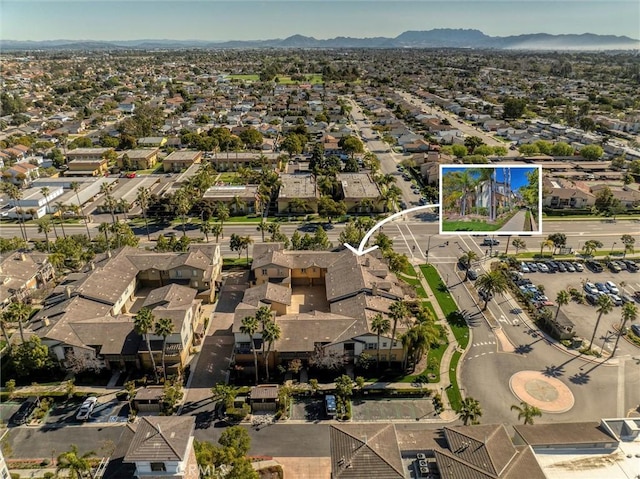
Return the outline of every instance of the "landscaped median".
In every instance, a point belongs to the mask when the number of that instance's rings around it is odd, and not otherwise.
[[[425,264],[420,266],[421,271],[440,306],[459,347],[453,354],[449,366],[449,377],[451,386],[446,389],[447,396],[451,405],[452,409],[456,410],[460,408],[462,399],[457,381],[457,369],[459,361],[462,355],[461,351],[467,348],[469,341],[469,329],[464,318],[460,313],[457,306],[450,293],[447,286],[442,280],[435,267],[429,264]]]

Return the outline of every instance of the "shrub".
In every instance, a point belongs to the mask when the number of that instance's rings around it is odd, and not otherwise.
[[[45,472],[43,476],[44,479],[54,479],[55,477],[55,473],[51,472]]]
[[[239,422],[246,418],[246,416],[250,414],[251,410],[249,404],[243,404],[241,408],[233,408],[227,409],[226,413],[229,418],[233,421]]]
[[[10,473],[10,475],[11,479],[20,479],[20,474],[16,473]]]

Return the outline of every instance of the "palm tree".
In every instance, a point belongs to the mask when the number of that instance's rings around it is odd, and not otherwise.
[[[219,203],[216,209],[216,214],[220,223],[221,231],[221,235],[224,240],[223,228],[224,222],[229,219],[230,213],[229,215],[229,210],[225,204]]]
[[[28,241],[28,238],[24,224],[24,216],[23,212],[19,211],[18,202],[20,200],[23,198],[23,192],[17,186],[10,183],[5,183],[2,185],[2,189],[12,201],[14,207],[16,211],[16,215],[18,216],[19,225],[22,237],[26,241]]]
[[[154,328],[154,334],[163,338],[162,351],[161,362],[162,360],[163,377],[166,383],[166,370],[165,363],[166,343],[167,339],[174,331],[174,326],[173,321],[169,318],[159,318],[156,322]]]
[[[595,338],[600,321],[603,315],[605,315],[612,311],[614,305],[612,299],[607,295],[602,295],[598,297],[597,304],[598,308],[597,309],[598,315],[591,339],[589,343],[589,347],[592,348],[593,346],[593,342]]]
[[[75,479],[80,479],[84,478],[86,472],[86,477],[91,477],[91,466],[88,458],[96,454],[94,451],[90,451],[80,456],[78,448],[75,444],[72,444],[70,450],[59,455],[57,459],[56,473],[63,471],[68,471],[68,477]]]
[[[6,329],[7,324],[11,323],[10,317],[10,313],[6,310],[0,313],[0,328],[7,344],[10,353],[12,345]]]
[[[248,252],[249,246],[253,243],[253,239],[248,235],[241,238],[242,248],[245,249],[247,266],[248,264],[249,266]]]
[[[471,268],[471,264],[479,258],[478,254],[471,250],[469,250],[462,255],[458,261],[466,267],[465,277],[465,281],[468,280],[468,275]]]
[[[149,334],[155,323],[155,318],[152,312],[147,308],[141,308],[134,317],[134,328],[137,333],[144,336],[151,360],[155,378],[155,382],[158,383],[158,375],[153,352],[151,349]]]
[[[516,256],[518,253],[519,249],[527,248],[526,247],[526,242],[523,240],[519,238],[515,238],[512,242],[513,245],[516,249]]]
[[[256,385],[258,383],[258,365],[257,352],[255,347],[255,343],[254,336],[258,329],[259,324],[255,317],[247,316],[242,321],[240,328],[241,333],[249,335],[251,345],[251,349],[254,356],[255,378]]]
[[[583,246],[584,255],[587,256],[593,256],[593,255],[598,248],[602,248],[603,244],[603,243],[597,240],[586,240]]]
[[[292,198],[288,203],[288,207],[289,213],[305,213],[307,208],[307,201],[303,199],[299,198]]]
[[[45,233],[45,240],[47,244],[47,252],[50,252],[49,232],[51,232],[52,226],[51,222],[48,217],[45,216],[37,220],[36,223],[38,227],[38,233],[40,234]]]
[[[128,221],[128,213],[130,210],[132,206],[125,198],[121,198],[117,203],[119,209],[123,212],[125,219],[125,221]]]
[[[75,181],[70,183],[70,186],[71,190],[75,192],[78,205],[81,211],[82,204],[79,195],[80,186],[79,182]],[[85,226],[89,240],[90,241],[92,240],[90,232],[88,225],[88,219],[86,215],[82,214]]]
[[[272,348],[273,343],[277,341],[281,338],[281,330],[275,321],[268,321],[265,326],[263,330],[263,345],[265,342],[268,344],[265,358],[264,357],[267,383],[269,380],[269,355]]]
[[[40,189],[41,194],[42,194],[45,199],[47,208],[47,213],[51,214],[50,202],[49,198],[50,190],[49,188],[45,186]],[[58,234],[56,229],[55,227],[55,223],[53,223],[53,228],[56,239],[58,238]]]
[[[431,322],[424,322],[414,326],[407,331],[403,337],[403,344],[406,348],[405,361],[405,369],[407,360],[411,357],[414,371],[415,367],[429,350],[432,344],[436,343],[440,336],[440,330]]]
[[[137,191],[136,200],[135,200],[138,205],[141,209],[145,223],[146,233],[149,241],[150,241],[150,237],[148,225],[147,213],[147,209],[149,205],[150,197],[150,190],[145,187],[139,187]]]
[[[374,206],[374,202],[372,199],[368,198],[363,198],[365,199],[360,200],[357,206],[358,212],[362,213],[363,212],[369,214],[372,210]]]
[[[218,241],[219,237],[222,233],[223,232],[221,223],[213,223],[211,227],[211,234],[215,236],[216,238],[216,244]]]
[[[209,219],[202,222],[201,221],[200,230],[205,236],[207,244],[209,241],[209,233],[211,233],[212,227],[212,225]]]
[[[230,202],[230,206],[234,212],[236,214],[240,214],[243,209],[245,208],[246,204],[247,203],[238,196],[239,195],[235,195]]]
[[[112,218],[112,224],[115,224],[116,220],[115,216],[115,212],[118,205],[117,201],[114,197],[109,194],[107,194],[104,201],[103,206],[109,211]]]
[[[108,232],[110,228],[111,224],[110,226],[108,223],[101,223],[98,228],[99,232],[103,233],[104,234],[107,247],[108,250],[110,250],[110,241]]]
[[[502,272],[497,270],[495,271],[491,271],[484,274],[479,277],[476,282],[476,288],[483,298],[484,302],[483,310],[486,310],[489,300],[496,294],[503,294],[507,289],[507,282]]]
[[[181,189],[176,192],[173,198],[175,203],[176,208],[176,212],[180,215],[182,224],[182,228],[183,236],[186,236],[186,215],[190,210],[192,206],[191,199],[188,194],[186,190]]]
[[[62,231],[64,239],[65,237],[66,239],[66,232],[64,226],[64,214],[68,209],[67,205],[59,201],[55,203],[56,211]]]
[[[555,321],[557,321],[557,318],[559,314],[561,307],[562,306],[566,305],[569,303],[570,297],[569,293],[565,290],[561,290],[557,293],[556,300],[558,306],[554,320]]]
[[[402,195],[400,188],[395,185],[392,185],[382,193],[381,198],[384,203],[385,211],[390,211],[396,208]]]
[[[622,323],[618,331],[615,344],[611,356],[612,357],[614,356],[621,336],[625,329],[627,322],[632,322],[636,320],[638,315],[637,306],[632,303],[626,303],[622,308]]]
[[[32,312],[32,308],[24,303],[22,302],[12,302],[9,306],[5,312],[7,315],[7,320],[11,322],[18,323],[22,343],[26,342],[25,341],[23,326],[23,323],[27,321],[30,317]]]
[[[462,400],[461,408],[458,411],[459,417],[463,422],[466,427],[470,421],[472,425],[479,424],[479,419],[482,415],[482,410],[478,401],[471,397],[469,397]]]
[[[402,300],[395,300],[389,307],[389,315],[393,322],[391,338],[389,349],[389,356],[388,361],[390,367],[391,361],[391,350],[392,350],[395,338],[398,321],[403,322],[409,317],[411,313],[408,306],[406,302]]]
[[[512,412],[514,410],[518,412],[518,420],[524,419],[523,424],[528,425],[526,424],[533,425],[534,423],[534,417],[542,417],[542,412],[538,407],[532,406],[525,402],[521,400],[520,405],[512,405],[511,408]]]
[[[389,319],[385,317],[380,313],[378,313],[372,318],[371,328],[372,332],[376,333],[377,337],[377,365],[379,368],[380,358],[380,343],[381,335],[388,334],[391,328],[391,324]]]
[[[261,233],[262,238],[262,242],[266,241],[265,240],[264,236],[266,231],[268,230],[268,224],[262,219],[256,229]]]

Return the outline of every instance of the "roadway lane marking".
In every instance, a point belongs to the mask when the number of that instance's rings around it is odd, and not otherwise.
[[[625,370],[626,360],[622,359],[624,360],[619,361],[618,373],[617,396],[617,417],[624,417],[624,401],[625,379]]]
[[[419,252],[423,259],[426,259],[426,257],[422,251],[422,249],[416,239],[413,233],[408,225],[405,225],[407,229],[407,230],[411,236],[417,247]]]
[[[399,232],[403,239],[408,251],[411,251],[411,249],[408,242],[407,242],[406,238],[401,229],[399,224],[394,225],[397,227]],[[414,256],[413,253],[412,256]]]

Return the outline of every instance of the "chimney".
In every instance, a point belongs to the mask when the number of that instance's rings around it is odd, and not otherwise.
[[[20,260],[24,262],[27,260],[25,253],[20,253]]]
[[[112,256],[111,250],[108,250],[107,253],[107,257],[109,258],[113,257]]]
[[[161,427],[160,429],[160,425],[159,422],[156,426],[156,428],[158,432],[158,433],[162,434]]]
[[[377,283],[374,283],[372,286],[372,294],[373,296],[377,296],[378,294],[378,287]]]
[[[43,326],[48,326],[50,325],[50,321],[48,317],[43,317],[41,321]]]
[[[92,260],[89,264],[90,268],[92,271],[95,270],[95,264]]]
[[[66,286],[65,289],[65,294],[68,299],[71,298],[71,288],[70,286]]]

